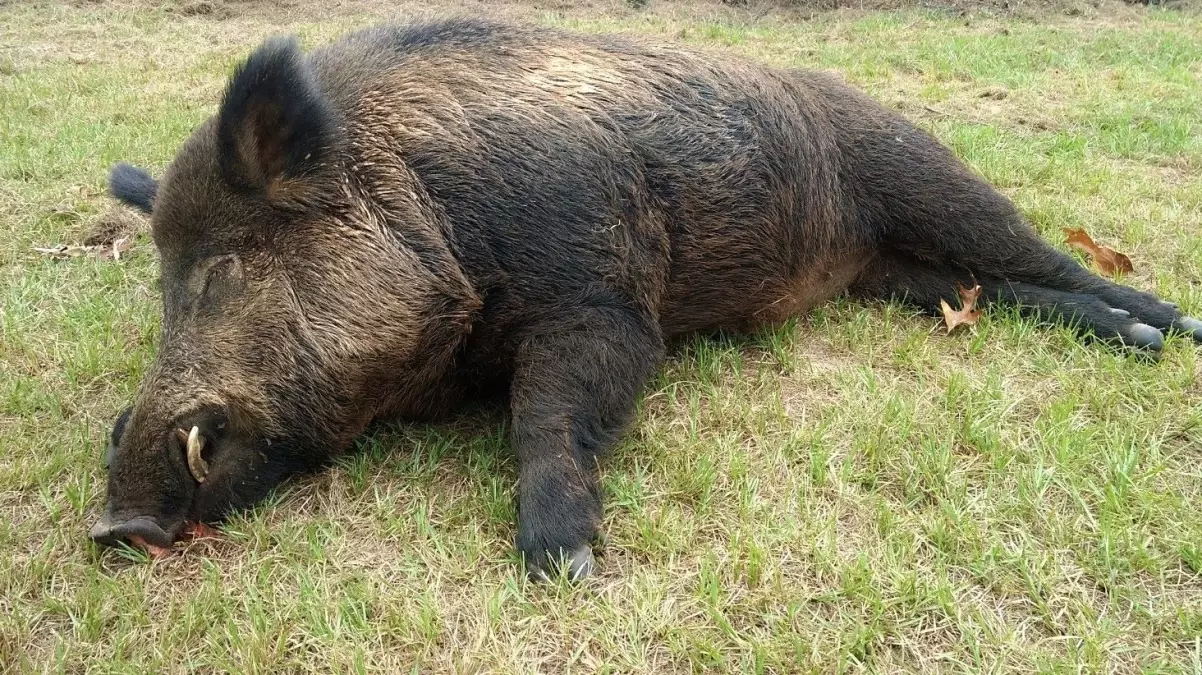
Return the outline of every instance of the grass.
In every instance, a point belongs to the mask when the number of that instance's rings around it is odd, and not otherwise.
[[[105,497],[99,452],[113,416],[130,397],[153,355],[158,323],[155,256],[146,236],[119,262],[41,259],[30,247],[79,240],[107,206],[102,184],[108,164],[123,159],[161,169],[191,128],[214,110],[226,72],[261,37],[287,28],[314,45],[371,20],[371,13],[291,14],[277,22],[251,4],[225,4],[226,12],[199,17],[148,5],[14,4],[0,7],[0,642],[0,664],[14,671],[451,672],[1202,672],[1202,406],[1196,346],[1172,338],[1159,364],[1087,345],[1070,333],[997,312],[954,336],[903,307],[836,301],[775,331],[747,337],[693,340],[675,355],[646,391],[635,428],[605,467],[607,540],[599,577],[580,587],[527,585],[514,565],[514,466],[497,413],[470,415],[454,426],[397,426],[372,432],[356,454],[225,526],[222,540],[193,543],[185,554],[154,563],[135,551],[100,552],[84,536]],[[1047,239],[1062,242],[1061,227],[1079,227],[1134,258],[1137,272],[1126,280],[1202,314],[1202,23],[1197,14],[1140,9],[1031,20],[922,12],[824,14],[804,23],[702,8],[694,11],[523,10],[529,19],[591,31],[623,29],[725,50],[777,64],[834,69],[934,132],[1017,202]]]

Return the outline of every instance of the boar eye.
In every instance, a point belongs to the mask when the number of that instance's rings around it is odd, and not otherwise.
[[[237,256],[231,255],[215,257],[204,271],[203,284],[198,295],[200,302],[205,304],[223,301],[235,295],[243,288],[244,282],[241,264]]]

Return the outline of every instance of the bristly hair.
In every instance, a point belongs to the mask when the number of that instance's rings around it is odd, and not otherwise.
[[[151,213],[158,186],[154,178],[144,170],[126,163],[118,163],[110,169],[109,182],[110,192],[118,200],[147,214]]]

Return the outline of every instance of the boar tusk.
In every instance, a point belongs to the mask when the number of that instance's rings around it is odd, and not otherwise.
[[[208,465],[203,458],[201,454],[204,444],[203,440],[199,435],[199,427],[193,426],[187,437],[186,443],[188,468],[198,483],[203,483],[208,473]]]

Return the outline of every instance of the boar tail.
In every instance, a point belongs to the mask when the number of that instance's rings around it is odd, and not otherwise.
[[[110,172],[109,179],[110,191],[114,197],[123,203],[138,209],[147,214],[151,213],[153,201],[157,192],[157,183],[153,177],[143,169],[124,163],[120,163],[113,166]]]

